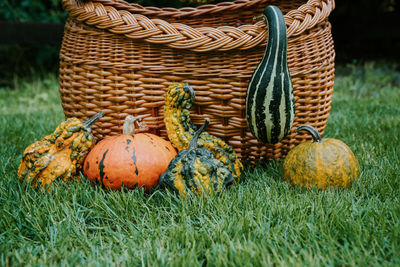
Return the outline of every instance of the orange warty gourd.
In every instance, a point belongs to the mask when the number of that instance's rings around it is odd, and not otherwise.
[[[31,144],[24,150],[17,174],[20,179],[24,179],[36,188],[39,186],[49,189],[49,186],[56,181],[62,181],[67,182],[75,180],[79,181],[80,177],[79,173],[85,158],[91,148],[95,145],[95,141],[91,133],[91,127],[96,120],[103,116],[104,112],[100,112],[87,120],[82,122],[76,118],[70,118],[59,124],[53,133]]]
[[[136,121],[140,127],[139,119],[130,115],[126,117],[123,127],[123,135],[110,136],[103,139],[90,151],[84,163],[83,170],[84,174],[90,181],[97,182],[108,188],[120,190],[123,185],[128,188],[140,187],[144,186],[146,190],[151,188],[158,184],[160,175],[166,170],[171,160],[176,156],[176,152],[171,143],[158,136],[148,133],[142,133],[134,134]]]

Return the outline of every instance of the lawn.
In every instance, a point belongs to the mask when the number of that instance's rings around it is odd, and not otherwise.
[[[0,89],[0,265],[82,265],[87,266],[110,265],[133,266],[137,265],[196,266],[264,266],[268,265],[291,266],[296,265],[396,266],[400,265],[400,85],[400,74],[389,64],[368,63],[338,67],[331,113],[324,136],[341,139],[352,149],[358,160],[361,172],[358,181],[346,190],[302,190],[290,186],[281,179],[281,163],[274,162],[246,169],[243,183],[231,187],[218,196],[183,200],[167,190],[156,190],[149,194],[139,190],[111,192],[92,186],[85,180],[81,183],[61,184],[48,193],[41,192],[18,180],[16,173],[24,147],[50,133],[64,118],[59,97],[56,74],[50,74],[40,78],[15,80],[14,90]]]

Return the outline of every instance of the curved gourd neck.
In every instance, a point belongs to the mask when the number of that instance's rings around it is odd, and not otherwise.
[[[268,46],[265,53],[269,53],[269,51],[278,49],[282,51],[286,51],[287,47],[287,43],[286,26],[284,18],[282,13],[278,7],[270,5],[264,9],[263,15],[268,25]]]

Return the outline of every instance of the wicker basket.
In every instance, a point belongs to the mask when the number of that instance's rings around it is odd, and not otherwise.
[[[192,119],[195,124],[202,124],[204,117],[210,117],[212,122],[207,131],[221,138],[231,145],[242,158],[252,162],[265,158],[282,158],[293,147],[307,138],[304,134],[295,134],[294,129],[301,124],[310,124],[323,133],[329,115],[334,79],[334,49],[328,17],[334,6],[334,0],[239,0],[232,2],[181,9],[145,7],[123,1],[100,0],[84,3],[78,0],[63,0],[64,9],[69,13],[60,54],[60,90],[65,116],[85,119],[102,110],[106,114],[92,130],[97,138],[119,133],[126,115],[142,115],[151,132],[166,137],[163,116],[164,95],[169,84],[177,82],[189,82],[196,92],[196,104],[192,110]],[[267,33],[264,21],[255,22],[252,17],[260,15],[265,7],[270,4],[279,6],[284,14],[288,37],[288,62],[295,94],[296,110],[295,122],[291,134],[279,144],[267,146],[258,142],[251,134],[247,126],[245,114],[245,99],[248,82],[265,49]]]

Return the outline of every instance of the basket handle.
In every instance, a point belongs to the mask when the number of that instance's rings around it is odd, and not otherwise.
[[[122,0],[111,1],[107,0],[97,0],[84,3],[79,0],[62,0],[63,6],[70,16],[81,22],[113,33],[122,34],[131,39],[142,39],[150,43],[163,44],[173,48],[186,49],[198,52],[213,51],[211,50],[224,51],[236,49],[246,50],[256,46],[266,40],[267,34],[264,21],[259,21],[252,25],[242,25],[238,27],[229,26],[193,28],[184,24],[170,23],[161,19],[150,19],[145,16],[152,12],[159,12],[163,15],[168,14],[172,16],[195,16],[218,12],[231,10],[261,2],[266,2],[266,0],[239,0],[232,2],[201,6],[197,8],[184,8],[180,9],[166,8],[145,8],[139,5],[131,5]],[[284,17],[287,28],[287,37],[296,36],[326,19],[335,6],[334,0],[311,0],[297,9],[289,11]]]

